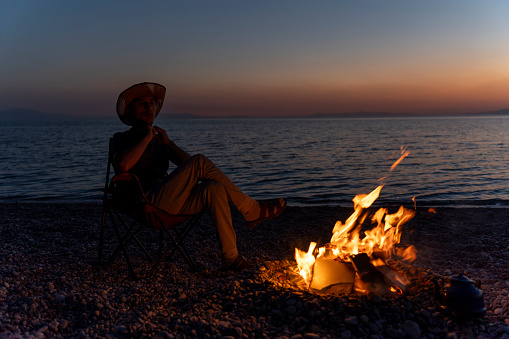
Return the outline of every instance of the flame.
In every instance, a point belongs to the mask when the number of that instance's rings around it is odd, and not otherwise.
[[[304,252],[296,248],[295,249],[295,258],[297,262],[300,275],[302,276],[304,280],[307,284],[309,286],[312,276],[312,270],[315,262],[315,258],[313,252],[317,244],[316,242],[311,242],[309,246],[308,252]]]
[[[343,235],[349,232],[356,227],[358,218],[360,217],[364,209],[369,208],[371,205],[378,197],[383,185],[378,187],[368,195],[362,194],[357,195],[353,200],[354,204],[354,213],[348,218],[343,225],[341,221],[337,221],[333,230],[333,236],[330,243],[334,243],[337,240]],[[365,216],[361,220],[361,224],[364,220]]]
[[[393,171],[402,160],[410,154],[410,153],[406,148],[402,148],[401,152],[402,154],[398,160],[391,166],[390,171]]]
[[[410,220],[414,217],[415,212],[401,206],[397,212],[393,214],[389,214],[387,209],[381,208],[375,212],[371,219],[372,223],[376,223],[377,226],[364,232],[365,237],[361,238],[360,234],[362,225],[366,217],[364,210],[370,206],[374,200],[365,199],[369,197],[373,198],[377,197],[382,187],[380,186],[367,196],[359,195],[354,200],[354,202],[363,202],[355,204],[355,211],[347,220],[345,226],[339,220],[334,228],[330,243],[336,247],[336,254],[339,259],[345,261],[349,261],[349,256],[353,254],[364,253],[371,257],[374,250],[389,251],[396,244],[400,243],[402,225]]]
[[[403,259],[403,260],[411,262],[415,260],[417,257],[417,252],[416,248],[412,245],[411,245],[404,249],[400,248],[397,251],[397,255]]]
[[[435,208],[429,208],[428,211],[428,213],[433,214],[437,214],[437,212]]]
[[[354,212],[345,222],[337,221],[333,229],[331,240],[327,247],[322,247],[318,249],[317,257],[330,260],[350,261],[350,256],[361,253],[366,253],[372,260],[374,251],[391,253],[395,245],[399,243],[401,239],[402,226],[415,216],[415,211],[401,206],[396,213],[389,214],[387,208],[380,208],[371,217],[371,223],[377,225],[371,229],[365,231],[361,237],[361,229],[368,216],[367,210],[379,196],[384,185],[380,185],[369,194],[359,194],[353,199],[354,205]],[[301,275],[309,287],[311,281],[315,259],[314,252],[317,244],[312,241],[307,252],[295,248],[295,258]],[[411,246],[403,250],[398,250],[398,254],[406,260],[413,260],[417,257],[415,247]],[[410,152],[404,148],[400,157],[391,167],[391,172]]]

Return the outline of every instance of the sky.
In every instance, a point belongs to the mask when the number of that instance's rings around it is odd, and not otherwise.
[[[0,4],[0,111],[16,108],[23,108],[61,114],[105,116],[115,114],[116,100],[120,92],[133,84],[146,81],[162,83],[168,89],[162,112],[195,114],[203,116],[277,116],[359,112],[357,111],[432,114],[481,112],[509,108],[509,0],[428,0],[424,1],[392,0],[259,0],[255,1],[229,0],[132,1],[2,0]]]

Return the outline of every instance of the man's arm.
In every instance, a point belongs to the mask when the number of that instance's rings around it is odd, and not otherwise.
[[[169,160],[173,163],[178,166],[180,165],[191,157],[188,153],[176,145],[168,136],[164,129],[154,126],[153,128],[156,134],[154,136],[155,140],[160,143],[165,145],[170,149],[169,156]]]
[[[155,132],[152,127],[147,127],[147,132],[145,136],[137,143],[130,147],[125,149],[114,150],[113,157],[113,163],[115,168],[120,172],[126,172],[130,170],[138,161],[142,155],[148,145],[154,137]]]

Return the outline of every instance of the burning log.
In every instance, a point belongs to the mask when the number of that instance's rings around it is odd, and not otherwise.
[[[409,282],[407,279],[399,274],[387,265],[381,260],[375,262],[376,266],[372,263],[370,259],[366,254],[362,253],[363,254],[353,255],[350,257],[356,271],[363,283],[361,289],[380,294],[388,293],[389,291],[394,292],[398,291],[403,292]]]
[[[378,294],[384,294],[388,292],[388,288],[386,286],[383,274],[378,270],[375,267],[370,261],[370,259],[366,253],[360,253],[362,254],[354,255],[350,256],[350,259],[362,283],[360,287],[361,290],[366,290],[369,292],[375,292]]]
[[[371,255],[373,259],[378,259],[387,260],[391,258],[392,256],[392,251],[390,250],[383,250],[376,248],[374,249],[373,250],[372,255]]]
[[[375,266],[375,268],[383,274],[386,282],[387,283],[396,287],[402,292],[404,292],[409,282],[405,277],[399,274],[387,265],[382,265],[380,266]]]

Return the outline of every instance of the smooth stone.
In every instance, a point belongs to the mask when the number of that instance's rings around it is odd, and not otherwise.
[[[58,293],[56,294],[55,295],[55,301],[59,303],[63,302],[63,300],[64,302],[66,298],[65,295]]]
[[[418,324],[410,320],[406,320],[402,327],[402,328],[404,332],[408,337],[410,339],[416,339],[420,338],[421,334],[421,332],[420,328]]]
[[[127,334],[128,330],[126,326],[122,325],[117,325],[119,326],[115,326],[114,329],[115,332],[121,334]]]
[[[352,335],[351,331],[347,330],[343,331],[341,334],[341,338],[344,339],[349,339],[353,336]]]
[[[345,324],[352,325],[357,325],[358,323],[358,321],[357,316],[353,316],[349,317],[344,320],[345,322]]]

